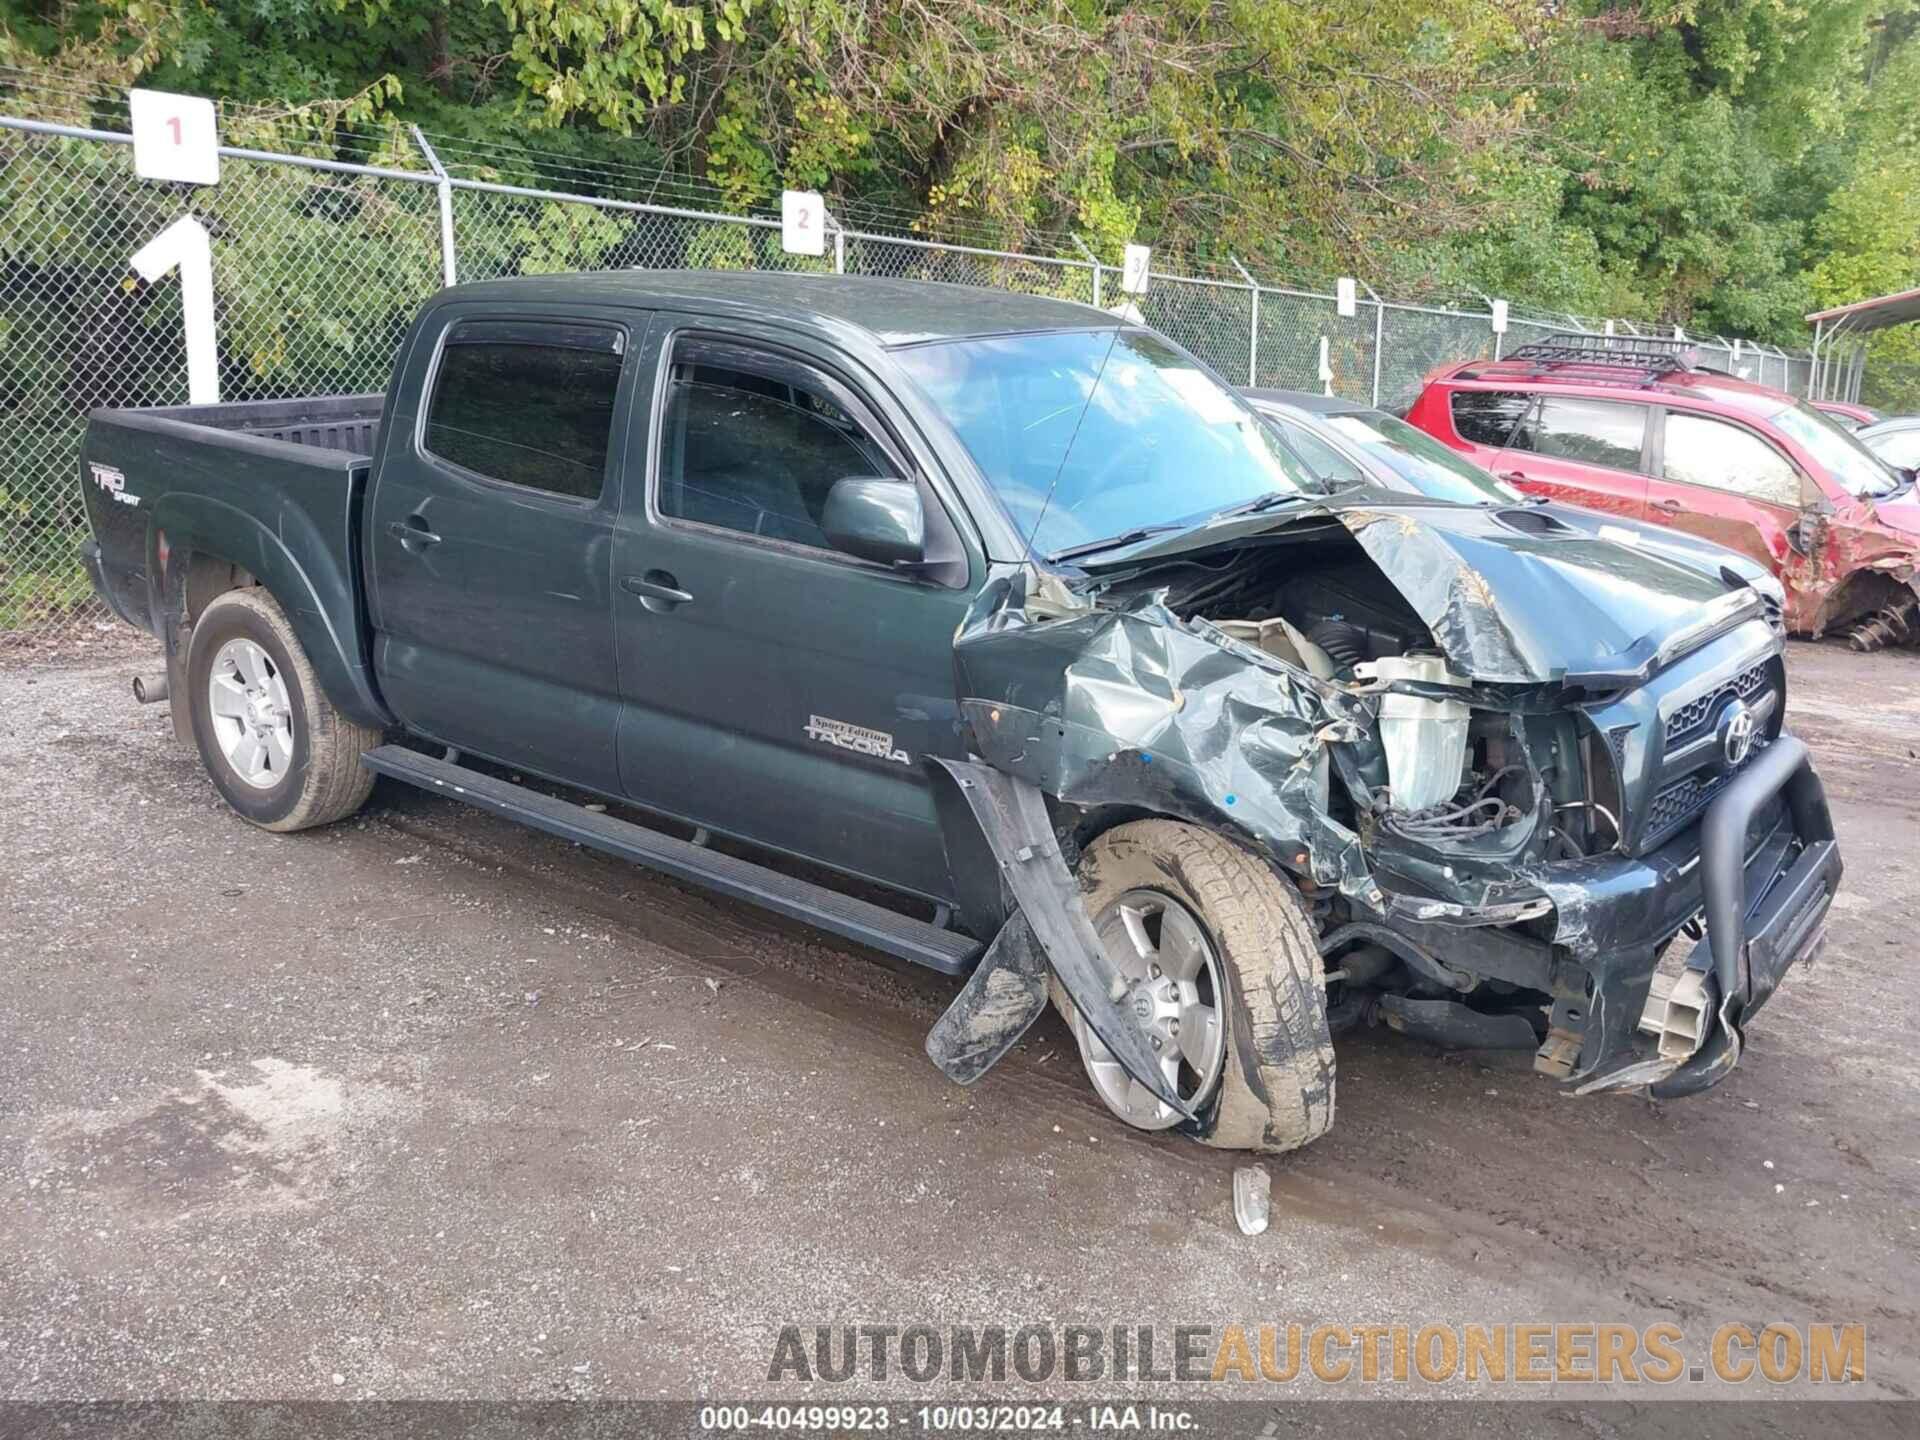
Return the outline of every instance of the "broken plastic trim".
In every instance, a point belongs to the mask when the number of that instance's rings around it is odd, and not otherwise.
[[[1038,1013],[1031,1000],[1031,957],[1023,953],[1030,934],[1080,1014],[1128,1075],[1185,1119],[1195,1115],[1168,1082],[1130,1009],[1122,1006],[1123,982],[1093,927],[1053,831],[1044,796],[1034,786],[981,764],[936,758],[956,782],[978,821],[1018,907],[994,943],[991,968],[983,961],[984,979],[969,983],[928,1037],[928,1055],[951,1077],[979,1076],[999,1058]]]
[[[1006,921],[964,987],[928,1033],[924,1047],[931,1061],[950,1079],[963,1086],[974,1083],[999,1061],[1043,1012],[1048,1000],[1048,962],[1023,911],[1016,910]]]

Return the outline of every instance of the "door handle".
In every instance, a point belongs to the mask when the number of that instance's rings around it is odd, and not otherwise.
[[[416,514],[407,517],[406,521],[389,522],[388,532],[410,549],[416,547],[423,548],[439,543],[441,537],[428,529],[424,517]]]
[[[1510,482],[1525,482],[1529,478],[1524,472],[1518,471],[1500,472],[1497,478]]]
[[[676,577],[669,572],[656,569],[639,576],[627,576],[621,582],[622,588],[639,597],[647,608],[656,612],[663,612],[692,601],[695,597],[689,592],[680,588]]]
[[[1649,508],[1667,514],[1675,515],[1683,513],[1685,508],[1681,502],[1671,499],[1649,501]]]

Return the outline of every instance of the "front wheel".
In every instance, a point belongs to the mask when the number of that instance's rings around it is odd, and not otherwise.
[[[1085,1023],[1056,980],[1051,993],[1074,1034],[1090,1079],[1104,1103],[1129,1125],[1152,1131],[1180,1126],[1212,1146],[1277,1152],[1299,1148],[1326,1133],[1333,1120],[1335,1066],[1327,1020],[1323,970],[1312,925],[1296,895],[1270,867],[1221,836],[1179,821],[1147,820],[1115,827],[1087,847],[1078,870],[1083,902],[1107,953],[1128,986],[1128,1005],[1160,1057],[1163,1075],[1198,1117],[1189,1122],[1129,1076]]]
[[[374,776],[360,764],[360,755],[380,741],[380,732],[346,719],[329,702],[281,607],[264,589],[252,588],[228,591],[209,603],[191,630],[186,670],[192,728],[209,777],[232,808],[255,825],[277,832],[295,831],[340,819],[357,811],[371,792]]]

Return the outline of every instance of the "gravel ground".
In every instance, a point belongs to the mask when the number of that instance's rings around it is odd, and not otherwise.
[[[224,809],[157,707],[134,707],[125,684],[139,657],[0,668],[0,1171],[0,1398],[829,1396],[840,1390],[766,1380],[782,1322],[1178,1324],[1571,1320],[1679,1323],[1696,1350],[1722,1321],[1865,1324],[1868,1378],[1852,1395],[1912,1398],[1920,1389],[1920,1080],[1911,1039],[1920,1016],[1913,861],[1920,797],[1920,656],[1792,646],[1794,727],[1815,746],[1838,816],[1849,872],[1825,956],[1774,998],[1736,1075],[1706,1096],[1680,1103],[1567,1098],[1512,1056],[1442,1056],[1380,1031],[1343,1040],[1336,1129],[1308,1151],[1273,1161],[1275,1224],[1249,1240],[1230,1218],[1231,1156],[1125,1129],[1092,1098],[1063,1027],[1050,1018],[972,1091],[945,1083],[919,1048],[954,983],[385,782],[359,819],[289,839],[255,832]],[[929,1399],[900,1378],[860,1393]],[[1102,1393],[1173,1394],[1177,1386],[1137,1381]]]

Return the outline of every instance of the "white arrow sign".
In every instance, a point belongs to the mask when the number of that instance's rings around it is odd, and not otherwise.
[[[210,241],[206,230],[195,218],[181,217],[142,247],[130,260],[131,267],[150,285],[177,267],[180,273],[183,319],[187,351],[190,403],[197,405],[219,403],[219,389]]]

